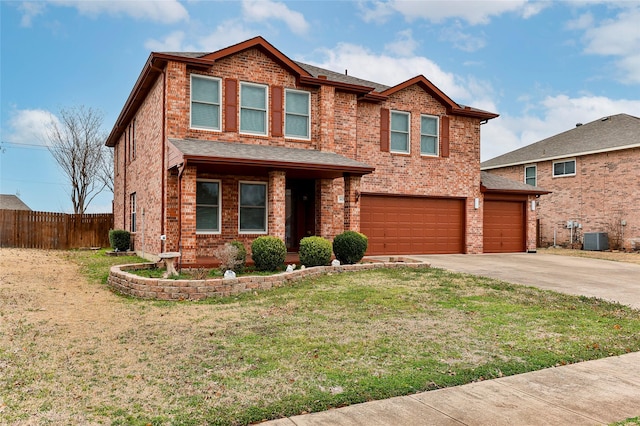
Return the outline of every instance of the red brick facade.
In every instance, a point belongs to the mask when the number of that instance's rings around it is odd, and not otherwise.
[[[553,192],[539,198],[537,202],[537,215],[540,222],[539,231],[542,246],[559,245],[568,246],[571,240],[580,242],[584,233],[599,232],[608,232],[611,248],[636,249],[640,247],[640,147],[622,150],[566,158],[576,160],[576,175],[553,177],[552,167],[554,161],[543,161],[536,163],[491,169],[491,173],[522,182],[526,166],[536,166],[537,186]],[[567,227],[567,222],[578,222],[582,227],[577,229]]]
[[[253,44],[217,58],[206,66],[196,60],[160,57],[161,72],[158,65],[146,67],[139,81],[149,81],[142,96],[134,89],[108,142],[114,146],[116,157],[114,211],[116,228],[131,229],[131,194],[136,193],[136,208],[135,250],[151,254],[167,251],[180,251],[182,265],[196,265],[199,259],[213,256],[214,250],[226,241],[241,240],[249,249],[251,241],[260,234],[239,234],[239,181],[267,182],[268,214],[266,233],[284,239],[286,231],[285,208],[291,174],[277,168],[264,173],[240,167],[222,172],[204,163],[172,164],[179,155],[171,148],[170,139],[195,139],[246,144],[274,146],[332,152],[375,168],[373,173],[361,175],[347,173],[344,177],[315,177],[315,234],[330,239],[345,229],[360,230],[359,198],[362,193],[391,194],[457,198],[465,200],[466,253],[482,253],[482,208],[474,209],[474,199],[483,199],[480,190],[480,121],[495,117],[493,114],[458,106],[422,77],[409,84],[370,96],[360,86],[331,82],[323,84],[325,76],[303,80],[296,70],[296,65],[260,39]],[[283,88],[310,92],[310,140],[293,139],[278,135],[282,122],[275,122],[273,111],[268,112],[267,136],[253,135],[227,130],[237,124],[238,116],[230,116],[226,107],[228,92],[244,82],[266,85],[270,106],[277,104],[274,93],[282,96]],[[220,131],[190,128],[191,74],[210,76],[219,80],[222,97]],[[220,232],[205,234],[196,233],[196,179],[211,179],[221,182]],[[383,109],[410,113],[410,154],[396,154],[381,149],[381,113]],[[433,116],[448,123],[449,143],[435,156],[420,155],[420,114]],[[135,121],[135,158],[131,158],[133,138],[127,130]],[[304,177],[305,168],[302,164],[295,178]],[[160,240],[160,235],[166,235],[166,242]]]

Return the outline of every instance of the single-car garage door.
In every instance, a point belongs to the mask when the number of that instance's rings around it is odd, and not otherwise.
[[[522,201],[509,201],[485,200],[484,206],[483,233],[483,253],[525,252],[525,203]]]
[[[400,254],[439,254],[464,253],[464,200],[456,199],[372,195],[361,195],[361,230],[368,238],[368,255]]]

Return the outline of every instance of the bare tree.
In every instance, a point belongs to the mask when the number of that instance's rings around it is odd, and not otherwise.
[[[103,113],[89,107],[80,106],[62,109],[56,121],[53,116],[47,134],[49,150],[68,179],[71,186],[71,198],[75,214],[82,214],[94,198],[108,186],[101,177],[106,153],[104,144],[105,135],[101,128],[103,121]]]
[[[114,148],[110,148],[103,144],[102,148],[103,152],[101,164],[98,177],[102,183],[104,183],[106,189],[113,193],[114,189]]]

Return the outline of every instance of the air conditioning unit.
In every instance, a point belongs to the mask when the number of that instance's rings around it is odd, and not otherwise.
[[[608,250],[609,248],[608,234],[603,232],[598,233],[585,233],[584,236],[583,250],[595,251],[599,251]]]

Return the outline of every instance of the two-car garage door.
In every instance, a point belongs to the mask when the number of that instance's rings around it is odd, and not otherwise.
[[[465,237],[464,200],[458,199],[372,195],[361,195],[361,230],[369,239],[368,255],[397,254],[430,254],[463,253]]]

